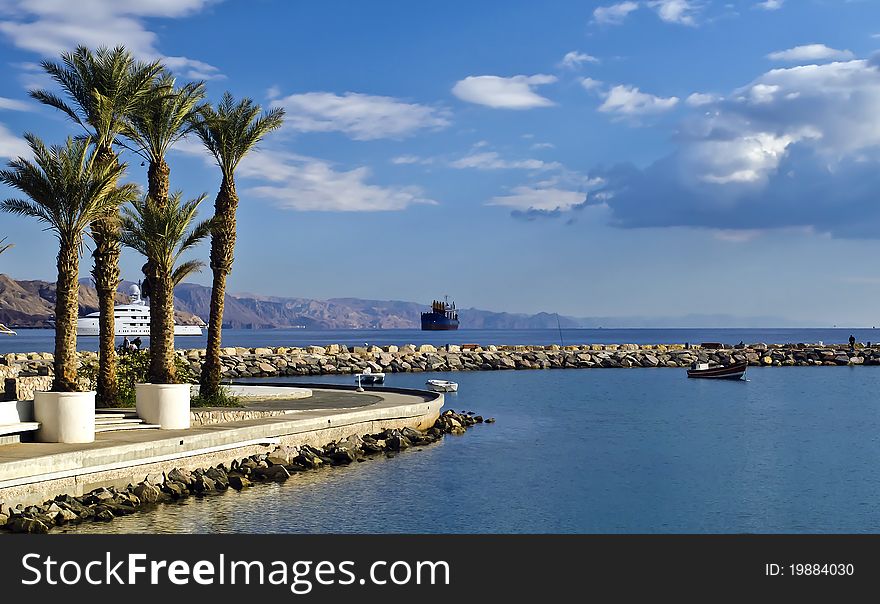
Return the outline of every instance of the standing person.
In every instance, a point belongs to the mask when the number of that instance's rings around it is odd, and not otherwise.
[[[121,348],[121,352],[125,353],[129,352],[131,345],[129,339],[125,335]]]
[[[854,352],[854,349],[856,341],[855,337],[852,335],[849,336],[849,340],[850,350]]]
[[[140,350],[142,342],[142,341],[140,337],[136,337],[132,342],[133,349],[136,350]]]

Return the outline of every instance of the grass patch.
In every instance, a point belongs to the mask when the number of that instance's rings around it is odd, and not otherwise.
[[[221,386],[219,392],[214,396],[203,396],[200,394],[191,399],[191,408],[206,407],[243,407],[239,397],[233,395],[226,389]]]

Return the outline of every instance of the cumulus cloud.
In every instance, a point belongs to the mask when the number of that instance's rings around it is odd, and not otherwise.
[[[561,164],[554,162],[547,162],[537,159],[508,160],[503,158],[496,152],[484,152],[480,153],[474,153],[453,161],[449,165],[454,168],[461,169],[496,170],[505,169],[546,170],[561,168]]]
[[[696,25],[696,14],[699,9],[699,5],[692,0],[654,0],[648,2],[648,5],[656,11],[661,20],[670,23],[692,26]]]
[[[626,117],[631,117],[661,113],[669,110],[675,107],[680,100],[676,97],[665,98],[641,92],[636,86],[618,85],[613,87],[605,94],[604,101],[598,110],[602,112],[615,114]]]
[[[154,60],[163,57],[183,75],[208,79],[220,77],[219,69],[203,62],[183,57],[165,57],[158,49],[158,36],[147,28],[146,20],[154,18],[182,18],[196,13],[215,0],[80,0],[72,3],[68,0],[1,0],[0,5],[0,33],[16,47],[50,57],[56,57],[60,52],[72,50],[79,44],[93,48],[123,44],[141,59]]]
[[[604,86],[603,82],[589,77],[585,77],[580,80],[580,82],[583,88],[589,91],[595,91],[600,89]]]
[[[256,151],[244,159],[239,169],[240,176],[245,179],[256,179],[270,183],[246,187],[249,194],[271,200],[280,208],[302,211],[359,212],[388,211],[403,210],[414,204],[436,204],[434,200],[427,198],[419,186],[384,186],[368,183],[371,173],[369,168],[363,166],[348,170],[339,170],[327,161],[274,150],[270,151]]]
[[[854,54],[848,50],[838,50],[827,46],[823,44],[811,44],[794,47],[790,49],[774,52],[766,56],[773,61],[795,62],[818,61],[833,60],[846,60],[854,58]]]
[[[722,99],[718,96],[713,94],[703,93],[692,93],[685,101],[686,104],[691,107],[700,107],[714,103]]]
[[[564,68],[575,69],[586,63],[599,63],[599,59],[591,55],[577,51],[571,51],[564,56],[559,65]]]
[[[505,77],[489,75],[479,76],[470,76],[457,82],[452,89],[453,94],[461,100],[494,108],[511,109],[519,110],[540,107],[553,106],[553,102],[535,92],[534,88],[541,85],[552,84],[558,80],[554,75],[537,74],[532,76],[520,75]]]
[[[593,13],[594,19],[597,23],[605,25],[618,25],[623,23],[629,14],[639,8],[638,2],[630,1],[624,1],[612,5],[599,7],[595,9]]]
[[[880,237],[880,203],[876,200],[880,184],[880,120],[876,120],[876,109],[880,104],[880,70],[875,59],[818,64],[771,70],[717,102],[710,113],[702,112],[690,116],[680,127],[677,150],[643,169],[626,164],[595,172],[607,182],[601,191],[609,208],[612,224],[622,227],[690,226],[739,232],[777,228],[793,228],[845,237]]]
[[[429,106],[406,102],[396,98],[348,92],[341,95],[328,92],[311,92],[291,95],[273,101],[272,105],[286,108],[285,127],[302,132],[341,132],[356,140],[372,140],[384,138],[401,139],[423,129],[434,130],[444,128],[450,124],[448,112]]]

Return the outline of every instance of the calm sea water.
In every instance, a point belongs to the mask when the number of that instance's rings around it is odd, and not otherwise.
[[[324,330],[288,329],[263,330],[229,329],[223,331],[222,337],[224,346],[262,347],[322,345],[335,343],[348,345],[429,344],[439,345],[472,343],[483,344],[530,344],[534,345],[604,343],[637,343],[641,344],[719,342],[735,344],[741,341],[748,343],[813,343],[821,341],[828,343],[845,343],[851,333],[860,341],[880,341],[880,330],[869,328],[839,328],[719,329],[701,329],[562,329],[512,330],[460,330],[448,332],[433,332],[414,329],[386,330],[370,329]],[[50,330],[34,330],[20,329],[17,336],[0,336],[0,353],[17,352],[52,351],[54,347],[54,332]],[[177,348],[205,348],[207,332],[202,337],[177,337]],[[80,337],[78,341],[79,350],[97,350],[98,342],[96,337]],[[144,345],[148,345],[148,338],[143,338]]]
[[[459,381],[460,392],[447,396],[447,407],[497,417],[497,424],[476,427],[461,437],[447,437],[439,444],[347,467],[296,476],[283,485],[258,485],[241,493],[232,492],[160,507],[155,511],[79,527],[76,532],[291,533],[409,533],[669,533],[879,532],[880,523],[880,367],[749,368],[749,382],[717,382],[686,379],[684,370],[662,369],[487,372],[440,374],[396,374],[388,377],[389,385],[419,387],[431,376]]]

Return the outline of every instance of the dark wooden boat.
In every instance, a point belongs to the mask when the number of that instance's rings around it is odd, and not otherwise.
[[[707,364],[694,364],[691,369],[687,370],[688,378],[723,379],[727,379],[734,380],[743,378],[748,366],[748,362],[742,362],[731,365],[725,366],[711,366]]]

